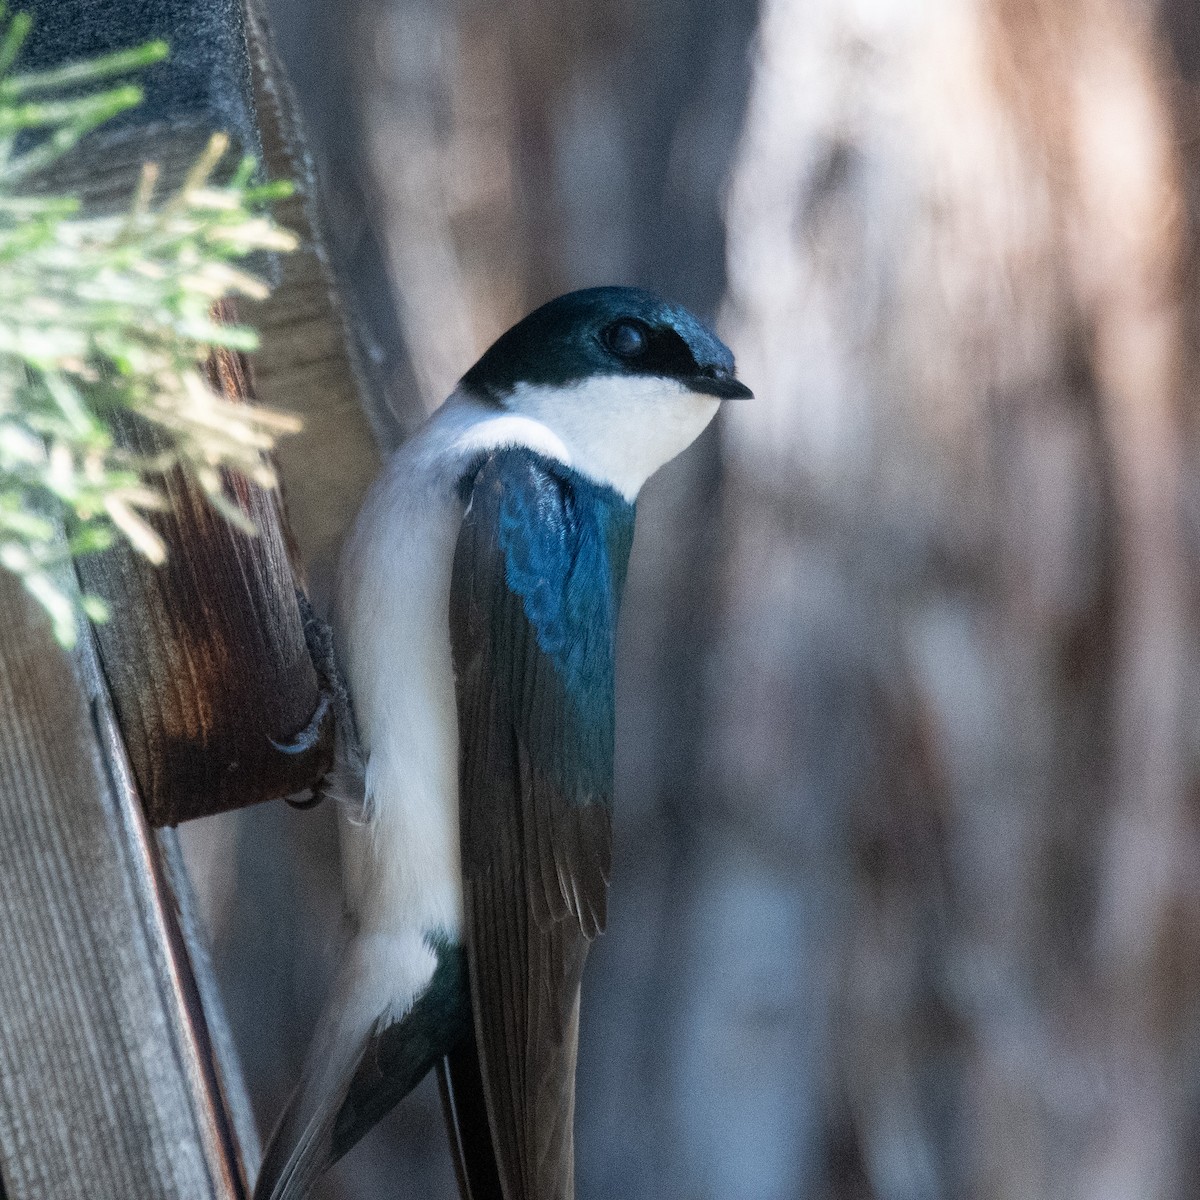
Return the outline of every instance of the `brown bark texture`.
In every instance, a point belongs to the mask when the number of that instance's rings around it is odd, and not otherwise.
[[[1200,528],[1195,402],[1200,346],[1200,20],[1183,0],[951,0],[858,4],[837,0],[631,1],[352,0],[334,17],[313,0],[274,0],[281,44],[338,203],[333,251],[357,271],[393,386],[372,423],[394,441],[436,402],[493,336],[532,305],[568,288],[604,282],[644,283],[716,319],[757,399],[737,408],[645,491],[623,617],[612,916],[585,978],[577,1126],[579,1192],[590,1197],[859,1200],[1200,1197],[1200,821],[1196,554]],[[336,868],[329,816],[262,809],[190,833],[233,1016],[264,1122],[297,1072],[336,945]],[[455,1188],[431,1090],[412,1097],[322,1184],[325,1199],[391,1192],[450,1198]]]

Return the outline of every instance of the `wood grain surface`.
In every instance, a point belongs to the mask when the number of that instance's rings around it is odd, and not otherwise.
[[[53,642],[45,617],[7,573],[0,574],[0,801],[0,1167],[8,1200],[237,1199],[245,1191],[207,1061],[203,1019],[188,998],[190,973],[146,826],[88,640],[70,657]]]
[[[251,2],[247,7],[253,83],[267,176],[294,180],[297,192],[274,208],[276,219],[297,234],[299,249],[278,259],[276,284],[267,300],[240,304],[240,313],[260,332],[261,344],[253,359],[255,391],[260,401],[299,414],[305,422],[302,432],[281,442],[275,453],[298,564],[303,564],[306,589],[320,613],[326,608],[340,543],[381,463],[378,445],[396,444],[397,430],[387,420],[382,375],[386,367],[364,345],[364,329],[346,305],[355,292],[334,275],[337,257],[328,251],[326,193],[335,181],[318,179],[289,80],[275,52],[263,5]]]
[[[95,630],[101,659],[148,818],[153,825],[173,825],[183,820],[305,790],[327,771],[332,757],[332,721],[326,720],[312,748],[294,753],[280,751],[308,726],[320,704],[319,683],[305,644],[279,506],[275,495],[232,475],[229,490],[259,531],[257,537],[247,537],[215,512],[198,487],[177,470],[162,481],[170,511],[149,518],[168,546],[167,562],[156,568],[123,544],[78,562],[82,586],[107,600],[113,617]],[[218,350],[211,359],[211,379],[227,397],[249,397],[251,383],[242,355]],[[123,435],[139,449],[152,449],[144,431],[125,424]]]

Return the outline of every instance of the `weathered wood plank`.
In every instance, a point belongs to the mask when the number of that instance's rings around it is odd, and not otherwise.
[[[181,965],[186,965],[190,979],[186,979],[189,1004],[188,1019],[195,1032],[196,1044],[210,1073],[206,1077],[222,1103],[216,1115],[226,1117],[222,1132],[230,1161],[234,1162],[239,1180],[246,1182],[255,1178],[260,1164],[262,1147],[243,1072],[216,977],[203,923],[176,830],[168,828],[156,831],[160,864],[182,951]]]
[[[239,503],[260,532],[249,538],[215,513],[200,490],[178,471],[163,480],[170,511],[150,518],[169,548],[167,562],[156,569],[124,544],[80,561],[78,568],[83,586],[108,600],[114,617],[96,629],[100,655],[149,820],[162,826],[303,790],[324,775],[332,760],[332,720],[327,718],[309,749],[284,754],[278,745],[290,742],[310,723],[321,702],[316,674],[307,652],[278,503],[272,494],[243,480],[230,480]],[[250,386],[244,358],[231,352],[214,354],[213,380],[228,397],[247,396]],[[141,446],[139,433],[130,430],[131,441]]]
[[[289,524],[305,573],[307,590],[320,611],[325,608],[340,541],[380,465],[376,444],[394,444],[398,436],[393,424],[382,427],[385,405],[378,368],[363,346],[325,247],[324,196],[305,142],[296,99],[272,45],[269,26],[260,4],[247,3],[253,85],[267,176],[295,180],[298,192],[276,207],[276,217],[299,237],[300,249],[280,259],[276,284],[267,300],[240,306],[246,320],[260,331],[261,345],[253,361],[255,391],[262,402],[300,414],[304,420],[303,432],[280,443],[275,456],[283,483]],[[380,427],[373,431],[368,412]]]
[[[9,1200],[237,1199],[245,1193],[205,1057],[202,1019],[186,999],[188,974],[150,836],[134,791],[88,640],[70,657],[53,645],[44,616],[7,573],[0,576],[0,805],[0,1163]]]

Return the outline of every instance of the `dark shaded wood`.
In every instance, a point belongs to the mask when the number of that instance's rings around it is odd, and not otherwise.
[[[332,719],[325,716],[311,745],[295,751],[279,748],[299,741],[321,704],[318,681],[305,644],[279,507],[272,493],[233,475],[229,487],[260,533],[248,538],[215,512],[198,487],[176,470],[163,481],[171,509],[150,519],[168,546],[167,562],[157,568],[123,544],[79,562],[78,569],[84,588],[105,598],[113,617],[97,628],[96,641],[149,822],[160,826],[302,791],[324,775],[332,760]],[[247,397],[250,389],[245,359],[239,354],[220,350],[211,361],[210,378],[227,397]],[[146,435],[127,427],[130,440],[141,445]]]
[[[249,73],[241,0],[106,0],[102,5],[90,0],[22,0],[8,8],[32,13],[35,26],[18,62],[22,69],[39,69],[136,46],[156,38],[165,40],[172,50],[168,60],[138,75],[145,92],[145,104],[109,122],[87,140],[90,147],[111,146],[127,138],[140,144],[147,128],[169,121],[172,133],[193,125],[210,131],[223,130],[250,152],[256,151],[255,117],[248,84]]]
[[[155,853],[88,638],[71,658],[53,643],[45,616],[6,572],[0,576],[0,808],[0,1167],[8,1200],[160,1200],[236,1200],[246,1192],[208,1059],[205,1021],[190,996],[191,977]]]

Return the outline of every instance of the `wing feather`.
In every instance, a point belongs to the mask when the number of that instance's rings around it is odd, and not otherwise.
[[[456,548],[450,620],[457,682],[461,752],[460,795],[465,934],[482,1089],[506,1200],[569,1200],[573,1195],[573,1118],[580,982],[590,940],[604,928],[610,870],[615,622],[633,523],[633,508],[618,495],[522,448],[509,448],[489,455],[467,481],[469,501]]]
[[[304,1074],[270,1139],[254,1190],[254,1200],[305,1200],[319,1175],[342,1156],[418,1083],[445,1052],[471,1035],[463,952],[445,943],[430,946],[437,956],[437,968],[408,1011],[397,1019],[374,1004],[391,980],[385,974],[390,960],[380,955],[350,953],[315,1034]]]

